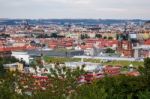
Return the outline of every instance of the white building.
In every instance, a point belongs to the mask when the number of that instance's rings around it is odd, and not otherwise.
[[[97,63],[85,62],[65,62],[65,66],[73,69],[76,69],[77,67],[82,68],[83,64],[85,66],[84,69],[86,71],[95,71],[100,70],[98,71],[102,70],[103,66],[101,66],[101,65]]]
[[[24,51],[20,52],[22,51],[18,52],[12,51],[12,55],[10,55],[20,60],[22,60],[26,62],[28,65],[30,61],[30,55],[26,52],[22,52]]]

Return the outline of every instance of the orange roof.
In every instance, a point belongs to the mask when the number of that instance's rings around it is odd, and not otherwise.
[[[35,47],[27,45],[23,46],[19,46],[15,47],[5,47],[7,46],[0,47],[0,52],[11,51],[15,51],[24,50],[28,50],[35,49]]]
[[[144,44],[146,45],[150,45],[150,39],[149,39],[145,41]]]
[[[130,76],[139,76],[141,74],[137,71],[132,71],[134,72],[128,72],[127,75]]]

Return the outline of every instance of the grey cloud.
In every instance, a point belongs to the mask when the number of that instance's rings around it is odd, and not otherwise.
[[[150,11],[147,9],[150,9],[150,0],[0,0],[0,13],[1,11],[0,17],[20,18],[143,18],[147,19],[150,18]]]

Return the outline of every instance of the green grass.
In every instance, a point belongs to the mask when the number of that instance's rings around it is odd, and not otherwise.
[[[112,61],[110,62],[106,62],[102,64],[107,65],[117,66],[115,65],[123,66],[129,66],[131,63],[134,67],[143,66],[144,66],[144,62],[132,61],[134,62],[128,61]]]
[[[134,62],[128,61],[117,61],[105,62],[101,63],[103,62],[99,59],[84,59],[84,62],[87,62],[100,63],[104,65],[120,66],[129,66],[131,63],[134,67],[143,66],[144,64],[144,62],[132,61]],[[44,58],[47,63],[57,63],[72,62],[77,62],[81,61],[81,58],[75,58],[61,57],[49,57],[45,56]]]

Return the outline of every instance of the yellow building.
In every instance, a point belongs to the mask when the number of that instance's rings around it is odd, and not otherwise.
[[[23,70],[23,64],[22,64],[18,62],[17,63],[7,64],[2,65],[5,67],[3,68],[10,71],[14,71],[18,70],[20,72],[24,71]]]

